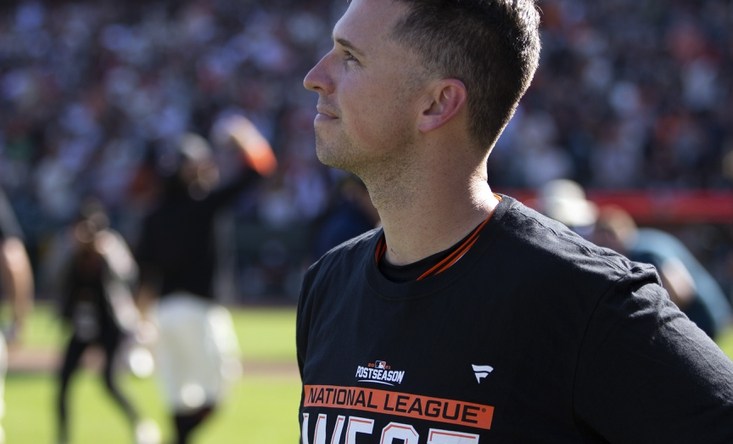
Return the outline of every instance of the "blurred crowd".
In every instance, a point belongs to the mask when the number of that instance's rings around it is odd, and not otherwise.
[[[239,242],[244,247],[258,242],[257,267],[248,267],[242,278],[250,284],[266,281],[264,269],[288,268],[295,274],[309,257],[302,235],[327,209],[338,174],[322,167],[314,156],[312,126],[316,97],[302,87],[302,77],[330,46],[330,26],[346,5],[346,0],[252,0],[64,1],[14,0],[0,4],[0,181],[21,220],[34,263],[42,263],[60,229],[71,222],[84,198],[95,196],[105,204],[116,228],[133,243],[154,184],[146,177],[166,169],[166,143],[191,130],[214,140],[218,121],[235,112],[252,120],[274,146],[280,165],[279,172],[254,193],[243,196],[234,211],[239,225],[256,231]],[[733,146],[733,4],[724,1],[690,2],[675,0],[613,0],[591,3],[580,0],[542,0],[544,50],[538,75],[522,105],[492,155],[490,175],[493,188],[537,188],[554,178],[572,178],[588,188],[635,189],[730,188],[733,178],[726,169]],[[281,270],[274,280],[298,284],[298,277]],[[281,233],[270,240],[260,234],[262,229]]]
[[[543,54],[539,72],[520,112],[494,155],[494,179],[516,186],[538,186],[553,178],[562,177],[574,178],[588,188],[616,189],[620,188],[665,189],[731,187],[731,178],[726,176],[722,161],[733,148],[733,32],[733,5],[725,1],[692,2],[675,0],[613,0],[589,3],[578,0],[541,1],[543,13]]]

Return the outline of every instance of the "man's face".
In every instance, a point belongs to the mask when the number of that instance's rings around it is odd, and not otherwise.
[[[397,20],[406,12],[406,6],[392,0],[353,0],[333,31],[334,46],[311,70],[304,79],[304,87],[318,93],[318,113],[314,121],[317,155],[324,164],[361,174],[396,162],[414,140],[416,133],[415,118],[418,112],[419,84],[421,66],[416,55],[390,38],[389,34]]]

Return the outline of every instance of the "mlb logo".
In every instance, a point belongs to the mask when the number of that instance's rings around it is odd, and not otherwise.
[[[387,363],[385,361],[377,360],[375,363],[376,368],[381,369],[387,369],[388,367]]]

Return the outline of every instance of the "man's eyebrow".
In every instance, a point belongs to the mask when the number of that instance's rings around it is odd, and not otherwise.
[[[363,56],[363,52],[356,48],[353,43],[352,43],[348,40],[344,38],[338,38],[334,39],[336,43],[352,52],[356,54],[356,55]]]

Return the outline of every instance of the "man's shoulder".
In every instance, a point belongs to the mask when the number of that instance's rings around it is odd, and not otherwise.
[[[552,256],[558,258],[571,251],[581,250],[587,252],[597,247],[563,224],[540,213],[516,200],[512,200],[502,213],[497,214],[495,226],[500,235],[503,242],[514,244],[515,248],[524,248],[533,250],[537,253],[550,252]]]
[[[631,275],[637,275],[641,270],[643,275],[653,274],[653,270],[635,263],[614,251],[598,246],[576,233],[565,225],[515,201],[504,213],[497,225],[502,233],[499,241],[507,244],[501,249],[514,252],[510,256],[525,265],[529,264],[540,275],[554,276],[559,279],[566,279],[570,276],[585,276],[589,279],[595,277],[604,281],[615,281]]]
[[[321,256],[313,265],[321,267],[327,264],[353,259],[354,260],[366,256],[371,255],[378,239],[382,232],[382,228],[374,228],[348,240],[332,248]]]
[[[301,306],[307,300],[314,289],[341,285],[347,280],[360,279],[364,277],[365,273],[358,271],[368,269],[368,261],[373,259],[375,246],[382,233],[382,229],[376,228],[344,242],[325,253],[308,268],[304,276],[301,287]]]

